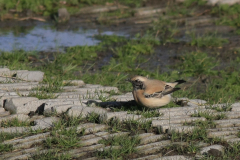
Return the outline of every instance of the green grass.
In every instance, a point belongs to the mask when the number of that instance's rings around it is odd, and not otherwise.
[[[189,44],[192,46],[203,47],[221,47],[225,44],[229,43],[228,39],[224,38],[222,38],[216,35],[216,33],[203,35],[202,36],[198,36],[193,33],[191,35],[190,33],[191,41]]]
[[[178,25],[177,23],[173,22],[169,19],[165,19],[161,17],[160,17],[158,21],[154,22],[153,26],[149,28],[149,31],[147,33],[153,36],[158,39],[159,39],[160,43],[164,45],[164,44],[169,43],[175,43],[179,42],[175,37],[176,35],[179,31],[177,27]]]
[[[207,136],[207,129],[210,128],[214,128],[215,126],[214,122],[211,120],[207,120],[209,121],[197,121],[193,123],[190,123],[189,125],[197,127],[194,130],[186,135],[185,133],[179,133],[173,132],[171,136],[171,140],[174,142],[180,141],[187,142],[198,142],[202,141],[206,143],[210,143],[215,142],[215,143],[219,141],[219,139],[215,139],[209,138]]]
[[[2,121],[0,124],[0,126],[5,128],[8,127],[16,127],[27,126],[31,126],[31,122],[29,121],[21,121],[16,118],[15,118],[11,120]]]
[[[27,52],[20,50],[21,51],[5,52],[1,52],[0,56],[1,58],[0,57],[0,62],[1,66],[6,66],[10,69],[15,70],[20,70],[29,69],[28,64],[31,63],[29,59],[28,58],[29,56],[34,55],[35,55],[34,52]]]
[[[42,153],[39,151],[40,152],[36,154],[31,157],[31,159],[47,160],[51,159],[54,160],[68,160],[72,159],[71,155],[70,154],[66,154],[60,153],[60,152],[56,150],[57,151],[53,150],[50,150],[44,153]]]
[[[119,146],[121,147],[117,149],[113,148],[108,149],[101,151],[99,151],[95,154],[97,154],[97,157],[102,158],[109,158],[114,159],[123,158],[130,154],[135,153],[136,151],[135,146],[137,146],[138,145],[140,141],[137,136],[131,137],[127,135],[122,135],[124,136],[117,136],[111,137],[107,139],[101,140],[98,142],[103,144],[106,146]]]
[[[192,7],[193,5],[197,5],[201,6],[206,4],[208,2],[204,0],[186,0],[182,3],[187,7]]]
[[[222,25],[228,25],[238,27],[240,26],[240,16],[239,18],[240,9],[239,11],[240,6],[239,4],[235,4],[230,6],[225,4],[226,5],[220,5],[212,8],[211,12],[212,14],[220,17],[220,19],[217,23],[217,24]]]
[[[165,153],[163,154],[167,156],[169,155],[167,155],[171,150],[171,152],[175,151],[176,152],[180,155],[186,155],[186,154],[191,156],[191,154],[193,155],[197,153],[200,149],[201,148],[196,145],[198,144],[193,143],[189,143],[185,145],[182,145],[174,144],[164,147],[164,148],[161,152]]]
[[[13,150],[13,146],[12,145],[4,144],[0,144],[0,150],[1,154],[3,152],[8,152]]]
[[[117,119],[111,119],[107,121],[104,120],[104,121],[100,119],[100,115],[95,113],[90,113],[86,118],[87,121],[92,123],[105,124],[109,126],[110,126],[108,130],[110,133],[123,132],[129,132],[133,134],[137,134],[140,132],[145,131],[143,132],[155,131],[151,125],[151,120],[146,121],[136,120],[130,119],[122,122]],[[153,113],[145,112],[141,112],[142,115],[147,115],[146,117],[150,115],[151,115],[152,117]],[[139,113],[134,113],[137,114]]]
[[[45,84],[42,84],[37,87],[32,89],[29,94],[28,96],[31,97],[37,97],[39,99],[52,99],[57,98],[58,95],[55,93],[59,93],[63,91],[63,88],[62,88],[64,84],[63,85],[62,80],[56,79],[53,80],[55,81],[44,79],[46,80]]]
[[[112,3],[116,1],[112,0],[100,0],[102,1],[94,0],[68,0],[64,1],[58,0],[46,0],[42,1],[22,0],[21,1],[15,0],[1,0],[0,5],[1,14],[2,18],[3,18],[5,14],[9,12],[9,10],[14,10],[18,12],[23,12],[27,10],[29,10],[36,14],[45,16],[49,16],[56,15],[57,12],[59,8],[66,7],[68,10],[70,14],[75,14],[79,12],[80,8],[93,5],[103,5],[107,3]],[[122,1],[117,1],[121,4],[126,5],[132,7],[141,7],[143,3],[143,0],[133,1],[135,0],[120,0]],[[15,14],[15,17],[18,17],[18,14]]]
[[[195,117],[202,117],[206,118],[206,119],[211,121],[214,120],[219,120],[227,118],[225,117],[227,116],[223,113],[217,113],[219,114],[215,113],[213,113],[206,111],[202,111],[204,112],[199,112],[190,116]]]

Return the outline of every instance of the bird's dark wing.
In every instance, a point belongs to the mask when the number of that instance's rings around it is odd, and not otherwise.
[[[164,90],[163,91],[155,92],[152,94],[144,94],[145,98],[161,98],[166,95],[169,94],[173,93],[173,92],[178,90],[181,88],[172,88],[171,86],[167,85],[166,85]]]
[[[164,95],[162,95],[162,91],[158,92],[154,92],[153,94],[144,94],[145,98],[160,98]]]

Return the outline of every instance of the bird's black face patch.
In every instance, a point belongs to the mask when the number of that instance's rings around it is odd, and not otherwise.
[[[133,86],[134,90],[140,90],[144,89],[144,87],[143,82],[142,82],[138,80],[133,80],[135,81],[131,81],[131,82]]]

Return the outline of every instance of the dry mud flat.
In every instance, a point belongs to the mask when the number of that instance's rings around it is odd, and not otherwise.
[[[130,103],[133,99],[132,94],[128,93],[121,95],[114,95],[110,97],[116,101],[100,102],[99,97],[101,91],[101,96],[109,96],[109,91],[119,92],[116,87],[86,84],[80,80],[70,81],[75,85],[68,86],[64,86],[64,92],[55,94],[59,96],[54,99],[44,99],[40,100],[35,97],[28,97],[29,93],[35,91],[32,89],[38,86],[43,77],[44,73],[39,71],[15,70],[10,70],[7,68],[0,68],[1,83],[0,84],[0,123],[12,120],[17,118],[20,121],[31,121],[33,125],[29,126],[17,127],[13,126],[9,127],[1,127],[0,132],[5,133],[12,134],[16,133],[23,134],[30,131],[41,130],[44,132],[34,134],[30,136],[23,136],[16,138],[3,141],[1,145],[13,145],[13,151],[0,153],[0,159],[27,159],[39,153],[47,153],[49,149],[44,148],[44,143],[47,138],[51,137],[51,130],[60,119],[57,115],[63,113],[75,117],[87,117],[90,113],[95,113],[99,115],[100,123],[95,123],[85,122],[77,126],[77,132],[82,132],[84,129],[84,135],[78,138],[81,147],[68,150],[62,153],[70,153],[73,158],[86,159],[99,159],[94,153],[122,146],[108,146],[98,143],[100,140],[115,136],[123,135],[136,136],[132,135],[128,132],[122,132],[110,133],[108,129],[109,127],[106,122],[116,120],[122,123],[133,120],[144,123],[150,120],[152,128],[156,128],[160,132],[143,132],[137,135],[140,139],[139,145],[135,147],[137,153],[130,159],[160,159],[164,160],[173,159],[189,159],[200,158],[204,155],[221,155],[224,151],[225,146],[218,144],[211,144],[199,142],[200,151],[195,154],[189,155],[177,155],[179,154],[162,155],[162,150],[167,147],[172,145],[187,146],[186,142],[181,141],[173,143],[169,137],[174,133],[180,133],[189,134],[196,129],[194,122],[199,121],[208,121],[203,117],[193,117],[192,115],[199,113],[210,113],[214,115],[226,114],[226,118],[221,120],[214,120],[215,127],[207,129],[207,138],[220,138],[229,144],[238,143],[240,140],[237,136],[240,130],[240,103],[235,103],[231,105],[231,111],[222,112],[218,112],[213,108],[217,107],[224,108],[228,104],[221,104],[209,106],[206,101],[197,99],[179,98],[175,101],[185,101],[182,107],[178,106],[171,108],[161,108],[156,110],[162,116],[148,118],[132,113],[130,114],[125,111],[114,112],[109,108],[116,107]],[[13,74],[15,77],[11,78]]]

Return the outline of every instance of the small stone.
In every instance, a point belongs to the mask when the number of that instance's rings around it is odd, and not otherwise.
[[[55,117],[45,117],[47,118],[39,119],[34,121],[35,126],[32,126],[31,129],[34,130],[41,129],[45,129],[50,128],[54,126],[54,122],[60,121],[59,120],[59,118]]]
[[[119,5],[109,6],[94,6],[81,8],[81,9],[77,14],[97,13],[104,12],[108,12],[117,10],[122,9],[129,8],[126,6],[121,5],[117,4]]]
[[[32,154],[36,154],[35,153],[42,148],[39,147],[32,147],[34,148],[26,149],[22,150],[13,152],[7,153],[0,155],[0,159],[6,159],[11,158],[9,159],[13,158],[11,159],[17,158],[14,160],[18,159],[17,157],[21,155],[30,154],[28,155]],[[27,159],[29,158],[24,158]]]
[[[230,143],[239,143],[240,142],[240,138],[231,138],[233,139],[228,139],[227,142]]]
[[[29,131],[29,128],[27,127],[10,127],[8,128],[0,128],[0,134],[1,132],[10,133],[23,133]]]
[[[219,137],[221,137],[229,135],[237,134],[239,131],[237,130],[235,131],[232,130],[228,131],[224,131],[210,132],[207,134],[208,138]]]
[[[81,142],[82,145],[85,146],[93,145],[99,143],[97,142],[103,138],[101,137],[97,137],[95,138],[94,138],[82,141]]]
[[[10,69],[6,68],[0,68],[0,75],[2,76],[7,75],[5,74],[10,72]]]
[[[179,127],[183,125],[179,123],[174,124],[174,123],[171,124],[165,124],[157,126],[160,127],[161,132],[166,133],[167,133],[169,129],[170,131],[172,127]]]
[[[207,129],[208,132],[212,132],[225,131],[235,131],[240,130],[240,127],[229,127],[225,128],[217,128],[211,129]]]
[[[232,111],[233,112],[240,111],[240,103],[235,103],[231,105]]]
[[[69,20],[70,19],[70,15],[67,10],[66,8],[59,8],[58,11],[58,22],[65,22]]]
[[[112,118],[119,118],[123,116],[127,115],[127,111],[124,111],[120,112],[107,112],[103,114],[100,115],[100,120],[103,122],[110,120]]]
[[[3,83],[14,83],[15,82],[12,78],[6,77],[0,77],[0,82]]]
[[[200,154],[203,155],[210,155],[218,157],[222,155],[223,155],[224,151],[224,146],[220,145],[210,145],[212,146],[205,147],[200,150]]]
[[[108,93],[104,93],[98,94],[94,91],[93,90],[89,90],[85,88],[84,89],[84,90],[81,88],[82,91],[77,91],[80,89],[74,89],[74,91],[68,92],[56,93],[57,97],[57,99],[75,99],[77,98],[81,100],[82,99],[99,99],[100,95],[102,97],[108,97],[109,95]]]
[[[86,129],[88,128],[95,127],[98,125],[94,123],[85,123],[83,124],[82,124],[78,126],[77,127],[77,132],[81,132]],[[71,127],[67,128],[65,129],[71,129]]]
[[[14,95],[8,95],[6,96],[0,96],[0,107],[3,108],[4,108],[5,104],[8,98],[9,99],[14,98],[15,96],[15,98],[20,96],[16,95],[12,96]]]
[[[174,126],[176,127],[172,127],[168,130],[168,134],[172,134],[173,132],[180,133],[190,133],[195,129],[197,128],[194,126]]]
[[[28,113],[32,110],[31,106],[25,106],[26,103],[32,101],[38,100],[38,98],[34,97],[15,97],[13,98],[7,99],[5,103],[4,107],[6,110],[11,112],[11,114],[18,113]]]
[[[145,145],[141,145],[136,147],[137,150],[140,151],[140,154],[142,150],[149,149],[150,148],[151,150],[152,147],[156,147],[168,145],[172,142],[169,140],[164,140],[162,141],[156,142],[147,144]]]
[[[106,146],[108,147],[104,147],[97,150],[98,151],[102,152],[108,150],[117,149],[121,149],[121,146]]]
[[[5,109],[0,107],[0,113],[5,112]]]
[[[12,144],[13,145],[26,142],[28,141],[32,141],[33,140],[45,138],[49,136],[50,136],[50,132],[45,132],[47,133],[43,133],[35,135],[22,138],[14,140],[9,141],[9,140],[3,142],[3,144]]]
[[[134,100],[133,96],[131,95],[118,95],[110,97],[111,99],[115,99],[117,101],[129,101]]]
[[[44,113],[45,115],[53,113],[55,113],[59,114],[64,113],[74,105],[71,104],[67,104],[63,105],[58,105],[45,109],[44,108]]]
[[[18,144],[14,145],[14,149],[22,149],[29,148],[35,144],[38,144],[43,142],[47,139],[43,138],[40,138],[42,139],[37,139],[33,140]]]
[[[11,157],[5,160],[22,160],[29,159],[31,156],[31,154],[25,154],[23,155],[22,155]]]
[[[206,143],[200,141],[199,143],[195,144],[195,146],[200,147],[206,147],[210,144]]]
[[[225,141],[238,138],[236,135],[230,135],[228,136],[224,136],[222,137],[224,141],[225,139]]]
[[[166,8],[161,8],[147,7],[143,7],[141,8],[135,9],[135,13],[134,16],[141,16],[152,15],[158,13],[158,14],[166,11]]]
[[[37,87],[39,82],[27,82],[23,83],[11,83],[1,84],[0,82],[0,90],[10,91],[14,91],[18,90],[16,91],[23,90],[31,90],[36,87]]]
[[[161,140],[164,136],[165,135],[153,135],[155,136],[146,137],[141,139],[140,144],[146,144],[154,142]]]
[[[86,128],[84,131],[85,134],[94,133],[101,131],[103,131],[107,129],[108,128],[110,128],[106,125],[101,124],[103,125],[98,125],[94,127],[90,128]]]
[[[20,97],[18,98],[13,98],[6,101],[6,105],[5,109],[10,111],[12,113],[19,113],[28,114],[32,111],[36,113],[43,113],[46,108],[47,112],[52,109],[50,108],[57,105],[65,105],[69,104],[74,105],[78,105],[82,103],[77,99],[70,99],[72,100],[66,99],[46,99],[38,100],[37,98],[33,97]],[[84,103],[83,105],[85,105]]]
[[[101,114],[103,114],[107,112],[105,109],[98,107],[92,107],[82,106],[78,105],[80,106],[75,106],[71,107],[68,111],[68,115],[71,116],[76,117],[80,116],[85,117],[92,113]]]
[[[190,102],[190,106],[193,104],[199,106],[201,106],[207,103],[205,100],[197,99],[190,99],[189,102]]]
[[[186,106],[188,107],[181,107],[167,108],[163,108],[156,110],[160,113],[164,113],[163,114],[165,113],[166,114],[170,112],[183,112],[196,111],[200,111],[205,109],[205,106],[198,106],[192,107]]]
[[[18,72],[16,76],[18,78],[22,80],[36,82],[41,82],[43,80],[44,72],[38,71],[29,71],[25,72]]]
[[[142,139],[152,136],[154,136],[154,133],[142,133],[144,134],[135,135],[139,138]]]
[[[164,148],[168,146],[169,145],[162,145],[158,146],[147,148],[143,150],[139,150],[138,152],[145,155],[153,154],[159,152]]]
[[[73,156],[73,158],[78,158],[86,155],[88,153],[86,152],[81,152],[77,153],[71,156]]]
[[[233,111],[229,112],[225,112],[226,117],[229,119],[236,119],[240,118],[240,112],[238,111]],[[224,113],[223,112],[223,114],[224,114]]]
[[[85,85],[84,81],[80,80],[63,80],[63,84],[69,84],[77,86],[84,86]]]
[[[230,105],[227,103],[222,103],[224,104],[219,104],[207,105],[206,108],[216,108],[223,109],[228,107]]]
[[[75,149],[69,151],[70,154],[73,154],[86,151],[93,151],[103,147],[105,146],[102,144],[95,144],[97,145],[92,145],[88,146]],[[81,145],[81,142],[80,143]]]
[[[123,117],[117,117],[117,119],[121,122],[126,121],[137,120],[141,118],[143,116],[139,115],[131,114],[127,114],[125,115],[121,116]]]
[[[217,4],[220,5],[226,4],[227,5],[233,5],[238,3],[239,5],[240,1],[238,0],[208,0],[208,3],[206,4],[211,5],[213,6]]]
[[[129,132],[117,132],[119,133],[108,134],[110,135],[101,136],[105,139],[107,139],[112,138],[118,136],[125,136],[129,135]]]
[[[1,122],[6,121],[10,121],[14,119],[18,119],[20,121],[25,122],[29,120],[29,116],[22,114],[16,114],[12,115],[9,115],[1,118],[0,116],[0,128],[1,126]]]
[[[216,124],[216,128],[231,127],[235,127],[240,126],[240,119],[228,119],[226,120],[218,120],[212,121]]]

